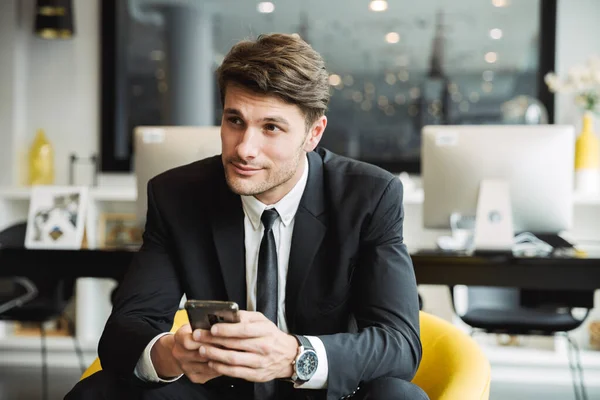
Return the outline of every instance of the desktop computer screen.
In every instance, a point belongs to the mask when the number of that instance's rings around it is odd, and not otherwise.
[[[475,217],[481,204],[480,189],[483,182],[502,183],[506,185],[488,187],[486,202],[498,203],[498,198],[507,193],[509,199],[513,232],[554,233],[569,229],[572,221],[572,206],[574,163],[574,131],[572,126],[543,125],[465,126],[427,126],[423,128],[422,149],[422,175],[424,191],[423,219],[425,228],[440,229],[449,228],[451,215],[455,213],[468,217]],[[495,213],[484,214],[493,222]],[[505,194],[501,188],[508,188]],[[491,204],[492,210],[498,204]]]
[[[221,154],[220,126],[197,127],[185,126],[145,126],[136,128],[134,132],[135,157],[134,162],[134,169],[136,176],[138,193],[136,206],[137,222],[142,227],[145,223],[147,204],[147,184],[150,179],[159,174],[173,168],[216,155]]]

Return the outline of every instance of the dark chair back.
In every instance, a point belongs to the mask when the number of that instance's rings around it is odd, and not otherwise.
[[[34,299],[19,307],[13,308],[1,314],[0,319],[21,321],[38,322],[42,322],[60,316],[64,310],[74,293],[74,279],[51,278],[45,277],[43,278],[28,278],[36,288],[38,293]],[[27,223],[23,222],[11,226],[0,232],[0,248],[24,248],[25,236]],[[22,285],[18,284],[16,280],[11,278],[0,278],[0,305],[25,294],[26,290]]]

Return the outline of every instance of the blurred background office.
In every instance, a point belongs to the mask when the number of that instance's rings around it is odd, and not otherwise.
[[[315,0],[266,2],[239,0],[0,0],[0,231],[26,219],[29,206],[29,153],[37,130],[43,129],[54,153],[54,185],[90,185],[90,229],[86,238],[89,249],[102,247],[102,231],[92,224],[110,217],[139,214],[140,183],[136,181],[136,128],[140,126],[219,126],[221,107],[214,72],[230,47],[239,40],[270,32],[297,33],[323,55],[329,72],[332,97],[328,113],[329,124],[321,145],[339,154],[376,164],[398,175],[405,183],[405,240],[410,249],[432,248],[448,230],[423,228],[423,192],[421,182],[422,129],[427,125],[486,125],[545,124],[570,125],[578,135],[586,120],[600,132],[597,115],[586,118],[573,93],[552,93],[558,86],[545,78],[551,72],[562,78],[600,53],[600,1],[594,0]],[[476,337],[492,363],[492,399],[573,398],[572,383],[562,342],[550,337],[504,337],[484,333]],[[0,398],[37,398],[40,358],[39,336],[16,334],[14,323],[0,323]],[[109,311],[113,280],[84,278],[77,280],[75,295],[66,311],[73,319],[69,330],[79,341],[85,366],[95,357],[95,346]],[[51,398],[61,398],[81,373],[71,340],[58,336],[47,340]],[[599,310],[593,310],[573,335],[581,349],[589,398],[600,398],[600,351],[591,344],[594,321],[600,321]],[[600,193],[574,196],[572,240],[600,243]],[[424,310],[443,317],[468,332],[468,327],[456,314],[447,286],[421,285]],[[154,141],[159,130],[145,132],[144,142]],[[36,383],[32,385],[15,384],[17,376]],[[52,12],[57,6],[65,12]]]

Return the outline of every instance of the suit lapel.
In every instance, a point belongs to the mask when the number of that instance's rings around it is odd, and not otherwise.
[[[219,202],[214,209],[211,220],[215,245],[223,276],[225,286],[227,293],[229,299],[238,303],[240,309],[246,309],[246,283],[245,260],[244,227],[244,215],[240,196],[233,193],[226,184],[225,178],[223,176],[223,185],[220,187],[218,195]]]
[[[299,302],[299,298],[307,276],[313,263],[316,254],[326,233],[326,224],[325,205],[323,187],[323,161],[317,152],[312,152],[308,154],[309,166],[309,174],[306,187],[297,212],[295,218],[288,268],[286,288],[286,311],[288,327],[292,332],[295,327],[295,318]]]

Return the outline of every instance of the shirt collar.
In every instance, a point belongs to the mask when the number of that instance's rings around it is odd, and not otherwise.
[[[307,183],[309,166],[307,157],[304,157],[304,171],[300,179],[292,189],[278,202],[268,207],[253,196],[241,196],[244,211],[251,223],[254,230],[258,230],[261,225],[261,217],[264,210],[267,209],[275,208],[281,219],[284,226],[288,226],[292,222],[299,205]]]

